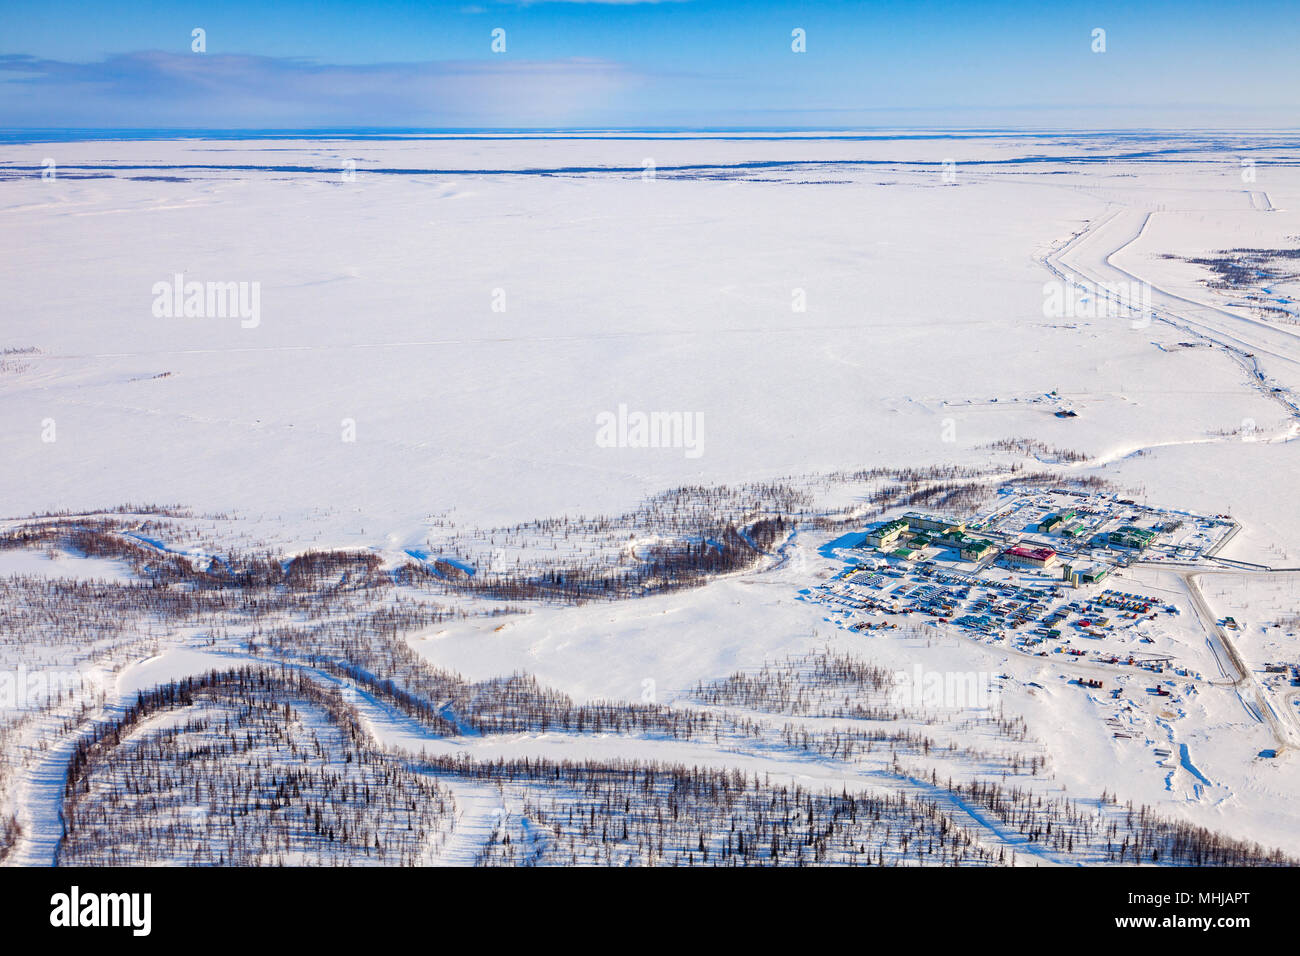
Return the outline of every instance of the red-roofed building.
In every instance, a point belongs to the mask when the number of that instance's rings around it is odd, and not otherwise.
[[[1052,566],[1057,560],[1057,552],[1051,548],[1043,547],[1037,547],[1017,546],[1004,551],[1002,555],[1004,562],[1012,566],[1021,567],[1047,568]]]

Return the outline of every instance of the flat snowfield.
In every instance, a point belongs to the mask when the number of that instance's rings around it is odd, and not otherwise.
[[[1074,452],[1169,503],[1291,523],[1276,481],[1291,458],[1266,440],[1286,433],[1293,419],[1227,353],[1177,347],[1192,334],[1166,322],[1088,315],[1087,304],[1045,314],[1050,255],[1061,273],[1098,282],[1147,281],[1156,300],[1224,340],[1258,356],[1269,382],[1300,386],[1295,319],[1258,321],[1204,284],[1209,270],[1184,260],[1239,246],[1278,248],[1300,232],[1300,182],[1293,136],[910,134],[903,136],[707,136],[31,143],[7,146],[0,172],[0,252],[9,307],[0,318],[0,382],[0,496],[6,515],[167,502],[248,521],[274,546],[416,547],[441,516],[475,527],[564,514],[616,512],[661,489],[883,465],[986,462],[988,442],[1025,437]],[[696,428],[672,447],[638,447],[635,433],[600,441],[600,416],[620,411],[677,413]],[[185,283],[239,283],[245,314],[168,315],[176,275]],[[1255,444],[1216,447],[1248,423]],[[1206,491],[1227,466],[1238,472],[1228,489]],[[1068,403],[1078,418],[1054,417]]]

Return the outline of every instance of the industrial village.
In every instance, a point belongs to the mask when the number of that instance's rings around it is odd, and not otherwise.
[[[1215,557],[1240,528],[1231,518],[1152,508],[1112,494],[1053,489],[1004,489],[993,506],[967,520],[912,511],[877,523],[836,552],[846,564],[832,579],[805,594],[830,608],[828,620],[855,633],[957,634],[1013,655],[1046,658],[1059,663],[1057,678],[1090,694],[1118,740],[1144,736],[1135,729],[1148,718],[1167,724],[1183,716],[1178,706],[1213,683],[1224,684],[1222,669],[1229,661],[1239,674],[1250,674],[1260,718],[1272,724],[1283,742],[1297,739],[1300,666],[1296,659],[1244,662],[1232,638],[1244,634],[1248,623],[1231,616],[1216,617],[1208,608],[1196,580],[1201,571],[1246,569],[1242,562]],[[1269,634],[1284,626],[1281,622],[1258,622],[1256,629]],[[1154,746],[1157,759],[1171,759],[1170,749]],[[1288,639],[1295,637],[1295,621],[1286,623]],[[1129,583],[1140,571],[1143,584]]]

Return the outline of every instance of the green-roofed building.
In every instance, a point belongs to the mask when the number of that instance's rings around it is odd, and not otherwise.
[[[1144,550],[1152,544],[1156,537],[1156,533],[1152,530],[1130,525],[1129,524],[1107,534],[1107,541],[1111,546],[1140,551]]]
[[[991,541],[969,537],[960,549],[960,557],[967,561],[977,561],[997,550],[995,545]]]
[[[908,529],[908,521],[901,519],[895,519],[867,532],[865,542],[867,546],[885,549],[891,548]]]

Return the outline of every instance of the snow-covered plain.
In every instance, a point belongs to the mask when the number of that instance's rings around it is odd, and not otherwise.
[[[549,517],[623,513],[667,487],[768,481],[865,468],[952,465],[1100,477],[1156,506],[1232,514],[1243,526],[1222,555],[1273,566],[1300,566],[1300,514],[1294,507],[1300,326],[1208,286],[1198,259],[1236,248],[1293,249],[1300,245],[1300,146],[1290,134],[1018,134],[869,138],[834,136],[93,142],[9,145],[0,164],[0,254],[10,306],[0,318],[0,499],[6,528],[27,516],[173,503],[194,515],[157,547],[183,551],[373,549],[394,565],[417,553],[450,553],[449,537]],[[890,668],[1007,673],[1002,702],[1051,758],[1051,793],[1094,800],[1103,790],[1233,836],[1300,853],[1297,752],[1259,759],[1274,739],[1231,685],[1200,690],[1175,721],[1155,713],[1131,741],[1114,738],[1106,704],[1063,684],[1058,668],[949,636],[864,637],[838,628],[800,594],[842,566],[827,534],[801,530],[775,565],[672,595],[446,622],[408,636],[421,658],[479,681],[520,671],[576,698],[688,703],[693,685],[825,647]],[[548,735],[432,741],[375,713],[376,734],[408,749],[516,756],[649,756],[788,773],[837,788],[857,771],[719,746]],[[211,634],[150,634],[152,656],[120,672],[119,697],[241,655],[238,637],[210,651]],[[260,284],[256,327],[233,316],[155,316],[155,283],[185,280]],[[601,447],[597,416],[620,408],[699,416],[701,449]],[[1151,305],[1139,315],[1046,314],[1047,283],[1147,282]],[[76,557],[1,553],[0,572],[63,576]],[[463,832],[489,832],[498,801],[466,782],[461,806],[479,809]],[[990,449],[1009,438],[1076,453],[1064,458]],[[1267,659],[1300,657],[1279,628],[1268,630]],[[1182,588],[1171,572],[1141,569],[1133,586]],[[1182,638],[1202,671],[1214,659],[1191,625]],[[50,761],[38,760],[26,792],[50,791]],[[123,567],[97,558],[80,576],[116,579]],[[1284,603],[1294,576],[1280,572],[1267,600]],[[1214,609],[1235,604],[1203,580]],[[1241,648],[1253,667],[1264,649]]]
[[[1242,371],[1211,351],[1161,352],[1186,335],[1159,326],[1131,329],[1129,320],[1044,317],[1044,256],[1054,244],[1113,213],[1162,209],[1123,260],[1140,260],[1142,278],[1184,291],[1191,267],[1158,255],[1275,242],[1296,233],[1296,167],[1264,163],[1294,156],[1271,136],[1221,143],[1175,142],[1180,152],[1130,161],[1090,161],[1171,144],[1040,137],[883,142],[660,140],[497,141],[27,144],[8,148],[0,197],[5,284],[12,305],[0,322],[2,347],[42,350],[9,357],[0,385],[5,427],[0,497],[10,515],[134,502],[182,503],[202,513],[236,513],[285,546],[418,546],[436,514],[471,526],[625,508],[642,495],[685,482],[728,482],[875,464],[981,460],[984,442],[1025,435],[1104,459],[1256,422],[1261,436],[1285,423],[1278,407],[1242,385]],[[155,318],[153,286],[180,273],[189,281],[260,283],[260,324],[244,329],[237,318]],[[697,413],[703,420],[702,449],[598,447],[596,417],[623,404],[631,410]],[[1076,253],[1082,268],[1128,239],[1123,223],[1103,229]],[[1081,419],[1060,422],[1037,398],[1055,389],[1079,408]],[[1294,386],[1297,359],[1278,345],[1267,372]],[[1237,159],[1246,146],[1259,164],[1248,190]],[[1251,191],[1267,190],[1276,212],[1256,210]],[[619,172],[499,172],[607,166]],[[59,164],[53,181],[39,177],[45,156]],[[57,441],[42,442],[44,421],[53,419]],[[355,442],[343,441],[345,418],[355,423]],[[344,181],[345,162],[357,159],[356,179]]]

